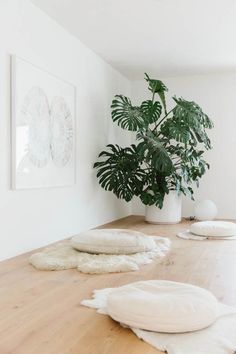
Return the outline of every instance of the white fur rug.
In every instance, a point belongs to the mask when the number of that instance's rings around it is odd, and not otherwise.
[[[187,230],[177,233],[177,235],[179,238],[193,240],[201,241],[206,240],[236,240],[236,236],[226,237],[213,237],[199,236],[192,233],[188,230]]]
[[[152,236],[156,244],[156,248],[150,251],[128,255],[111,255],[99,254],[99,255],[80,252],[72,248],[69,241],[65,242],[46,248],[40,252],[34,254],[30,256],[29,261],[34,267],[40,270],[60,270],[76,268],[80,272],[92,274],[135,271],[139,269],[139,266],[151,263],[155,259],[160,259],[164,257],[169,250],[171,242],[168,238],[165,238],[156,236]]]
[[[130,329],[141,339],[145,341],[160,351],[166,352],[169,354],[233,354],[236,350],[236,309],[220,303],[219,308],[220,312],[217,320],[214,324],[207,328],[202,330],[192,332],[176,334],[162,333],[147,331],[135,328]],[[108,294],[114,289],[108,287],[107,289],[95,290],[93,294],[93,299],[81,301],[81,304],[85,306],[97,309],[100,314],[107,314],[106,307]]]

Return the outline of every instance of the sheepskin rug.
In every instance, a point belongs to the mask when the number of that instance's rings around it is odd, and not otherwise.
[[[93,254],[77,251],[71,246],[70,241],[57,244],[46,248],[40,252],[31,255],[29,259],[30,264],[39,270],[59,270],[72,269],[74,268],[83,273],[96,274],[118,272],[122,272],[137,271],[141,265],[149,264],[155,259],[162,259],[170,249],[170,239],[156,236],[151,236],[155,241],[156,247],[151,251],[132,254],[130,255],[117,255]]]

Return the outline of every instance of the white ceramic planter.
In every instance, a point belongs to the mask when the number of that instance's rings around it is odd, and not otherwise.
[[[181,195],[178,195],[176,191],[170,191],[169,194],[165,195],[163,206],[163,208],[161,209],[154,205],[150,206],[146,206],[145,220],[149,223],[158,224],[172,224],[179,223],[181,220],[182,206],[182,200]]]

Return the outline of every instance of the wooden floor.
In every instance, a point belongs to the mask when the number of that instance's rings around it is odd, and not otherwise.
[[[129,330],[121,327],[106,316],[100,315],[93,310],[81,306],[79,301],[90,297],[93,289],[97,289],[122,285],[131,282],[148,279],[164,279],[190,283],[204,287],[213,292],[219,300],[227,304],[236,306],[236,241],[192,241],[179,239],[175,237],[176,232],[189,226],[187,222],[171,226],[158,226],[145,223],[142,217],[132,216],[107,225],[105,227],[128,228],[141,231],[151,235],[159,235],[171,237],[172,243],[172,249],[168,256],[159,264],[156,262],[142,267],[140,271],[126,273],[99,275],[84,275],[75,270],[70,270],[54,272],[38,271],[31,267],[27,262],[29,254],[20,256],[0,263],[0,354],[156,354],[160,352],[140,340]]]

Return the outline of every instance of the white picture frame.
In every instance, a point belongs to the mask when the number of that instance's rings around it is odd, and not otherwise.
[[[76,88],[75,86],[12,54],[11,59],[11,167],[11,185],[12,189],[25,189],[70,186],[75,184],[76,177],[75,174],[76,168],[75,164],[76,122]]]

